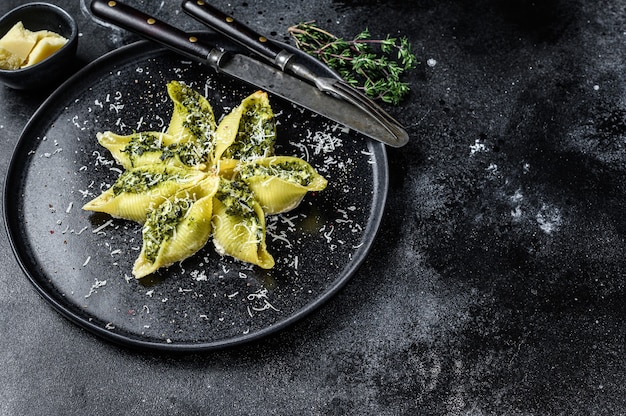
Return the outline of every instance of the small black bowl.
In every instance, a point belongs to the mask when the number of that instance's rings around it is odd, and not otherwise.
[[[0,20],[0,37],[4,36],[17,22],[22,21],[25,28],[31,31],[46,30],[52,31],[68,39],[67,43],[60,49],[48,58],[34,65],[20,69],[12,70],[0,70],[0,82],[14,89],[52,88],[62,79],[70,76],[70,69],[76,53],[78,41],[78,27],[72,16],[58,6],[46,3],[37,2],[22,5],[5,14]]]

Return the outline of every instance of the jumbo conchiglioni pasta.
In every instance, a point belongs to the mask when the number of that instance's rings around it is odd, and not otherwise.
[[[226,160],[232,159],[245,161],[260,157],[267,157],[273,155],[276,136],[276,128],[274,114],[269,102],[268,93],[257,91],[246,98],[226,116],[222,120],[217,127],[216,138],[215,157],[222,163]]]
[[[266,269],[272,268],[275,262],[272,256],[267,250],[266,244],[265,221],[264,212],[245,183],[232,181],[222,178],[217,192],[214,199],[213,214],[213,241],[217,251],[222,255],[228,255],[249,263],[254,264]]]
[[[289,211],[297,207],[308,191],[320,191],[326,188],[327,180],[321,175],[308,163],[300,158],[289,156],[275,156],[267,158],[260,158],[241,164],[237,168],[237,174],[239,179],[246,183],[267,215],[276,214]]]
[[[149,213],[142,229],[143,242],[141,252],[133,267],[133,275],[137,278],[141,278],[153,273],[158,269],[183,260],[193,255],[206,244],[211,234],[211,223],[213,208],[213,198],[218,188],[219,180],[218,176],[207,176],[206,178],[194,186],[178,192],[169,198]]]
[[[107,213],[116,218],[121,218],[143,223],[148,213],[178,191],[193,186],[205,178],[207,174],[201,171],[160,165],[148,165],[124,171],[110,188],[83,206],[84,210]]]
[[[213,142],[216,128],[216,123],[214,113],[211,105],[208,100],[197,91],[190,87],[177,81],[172,81],[167,84],[167,91],[169,96],[173,103],[173,109],[168,128],[166,132],[175,138],[179,142],[195,141],[206,142]]]
[[[82,208],[142,223],[142,250],[133,267],[134,277],[141,278],[194,254],[212,238],[217,252],[266,269],[272,268],[276,262],[267,249],[265,216],[289,211],[297,206],[307,192],[323,190],[327,185],[326,179],[304,160],[290,156],[274,156],[276,125],[267,94],[260,91],[248,96],[216,125],[212,108],[208,101],[196,91],[180,82],[174,81],[167,84],[168,94],[174,104],[169,126],[162,132],[135,132],[126,136],[107,131],[97,134],[98,140],[125,169],[113,186]]]
[[[116,161],[126,169],[149,165],[167,165],[204,170],[208,169],[206,162],[210,159],[210,150],[195,141],[181,143],[176,141],[173,135],[160,132],[137,132],[127,135],[121,135],[108,131],[96,134],[99,143],[109,151]]]

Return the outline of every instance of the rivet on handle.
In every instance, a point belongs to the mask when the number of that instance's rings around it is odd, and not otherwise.
[[[112,0],[108,2],[108,6],[111,7],[115,7],[117,4],[117,2]]]

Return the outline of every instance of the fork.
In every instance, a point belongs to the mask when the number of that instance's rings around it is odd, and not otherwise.
[[[407,143],[409,138],[407,133],[403,126],[369,98],[339,78],[319,76],[306,66],[298,62],[294,54],[286,50],[276,43],[272,42],[262,35],[202,0],[183,0],[182,7],[186,13],[268,61],[279,68],[315,85],[320,91],[328,93],[349,103],[373,115],[387,131],[395,137],[397,146],[401,146]]]

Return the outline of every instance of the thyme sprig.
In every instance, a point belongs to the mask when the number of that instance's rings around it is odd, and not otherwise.
[[[372,98],[395,105],[399,104],[410,90],[408,83],[401,80],[402,75],[407,71],[416,67],[418,63],[416,55],[412,52],[410,43],[406,37],[395,38],[389,35],[384,39],[373,39],[368,29],[363,30],[351,40],[342,39],[317,26],[315,21],[308,21],[289,27],[288,30],[294,39],[297,47],[309,54],[318,58],[335,71],[348,83]]]

